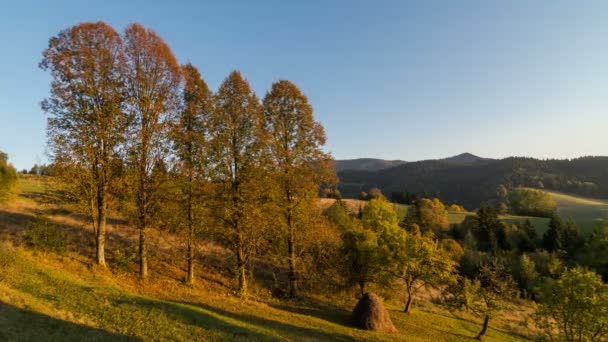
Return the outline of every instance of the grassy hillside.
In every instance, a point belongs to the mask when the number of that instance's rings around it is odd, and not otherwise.
[[[583,233],[588,233],[597,228],[608,224],[608,200],[595,199],[552,191],[546,190],[540,190],[547,192],[554,198],[557,205],[557,213],[564,218],[569,218],[575,221]],[[504,215],[499,218],[505,222],[512,223],[521,222],[529,219],[541,235],[548,228],[549,218],[525,216]],[[450,212],[448,218],[450,224],[459,224],[469,215],[475,214],[471,212]],[[356,211],[360,207],[364,206],[366,201],[347,199],[345,201],[351,209]],[[393,204],[399,213],[401,218],[406,214],[408,205]],[[329,206],[335,200],[323,199],[325,206]]]
[[[204,243],[199,251],[197,284],[187,287],[183,282],[185,263],[177,252],[184,248],[178,238],[167,233],[152,232],[151,239],[156,251],[151,257],[151,277],[142,283],[135,274],[134,267],[125,256],[136,244],[136,231],[119,218],[113,218],[108,228],[108,260],[111,268],[104,270],[92,265],[93,243],[92,234],[82,215],[57,192],[53,183],[36,178],[21,179],[16,200],[0,208],[0,341],[68,341],[163,340],[312,341],[429,341],[468,341],[480,330],[480,321],[465,314],[445,311],[427,301],[420,301],[410,315],[400,312],[402,304],[397,300],[387,302],[393,322],[400,332],[395,334],[380,334],[351,328],[347,323],[350,309],[355,305],[355,298],[332,296],[324,298],[312,297],[296,302],[281,301],[271,298],[262,288],[253,288],[254,299],[246,300],[238,299],[231,294],[231,279],[224,269],[228,255],[221,247]],[[521,332],[527,332],[522,314],[510,314],[496,319],[491,325],[487,341],[514,341],[525,340]],[[24,242],[39,225],[53,228],[47,237],[56,244],[53,252],[36,249]],[[51,238],[57,235],[62,239],[56,241]]]
[[[579,196],[571,195],[553,191],[542,190],[552,195],[557,204],[557,210],[559,215],[566,218],[572,218],[579,226],[583,232],[589,232],[598,227],[608,224],[608,200],[593,199]]]

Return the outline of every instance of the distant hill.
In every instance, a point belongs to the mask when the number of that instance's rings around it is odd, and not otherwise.
[[[483,158],[467,152],[458,155],[442,159],[439,160],[452,163],[473,163],[486,160],[491,160],[487,158]]]
[[[556,191],[594,198],[608,198],[608,157],[585,157],[569,160],[541,160],[530,158],[512,157],[498,160],[482,158],[467,154],[441,160],[431,160],[407,163],[392,167],[373,171],[365,170],[351,170],[347,169],[337,172],[340,179],[340,190],[345,198],[355,198],[361,191],[367,191],[378,186],[389,199],[392,193],[405,192],[418,196],[436,196],[447,202],[455,202],[463,205],[469,209],[477,208],[484,201],[498,200],[497,189],[501,185],[508,189],[519,186],[538,188]]]
[[[388,160],[369,158],[361,158],[359,159],[337,160],[335,165],[337,173],[338,172],[345,170],[373,171],[377,171],[400,165],[407,163],[406,161],[400,160]]]

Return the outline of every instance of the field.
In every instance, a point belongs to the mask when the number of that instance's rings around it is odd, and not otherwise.
[[[557,205],[557,212],[563,219],[572,219],[579,227],[584,234],[590,233],[597,228],[608,224],[608,200],[594,199],[577,196],[546,190],[541,190],[550,194],[554,199]],[[549,218],[525,216],[503,215],[499,217],[503,222],[513,223],[522,222],[529,219],[541,235],[547,230],[549,222]],[[448,211],[448,220],[450,224],[458,224],[462,222],[466,216],[473,215],[473,212],[458,212]],[[345,201],[352,210],[356,210],[365,205],[365,201],[348,199]],[[407,213],[407,205],[394,204],[401,218]],[[324,199],[324,206],[329,206],[334,201],[329,199]]]
[[[184,263],[176,251],[181,252],[183,247],[178,238],[169,234],[151,234],[151,240],[158,250],[151,258],[151,278],[140,282],[134,271],[134,266],[123,258],[135,244],[135,230],[119,218],[112,218],[108,233],[108,251],[109,269],[101,269],[92,265],[93,244],[91,231],[73,206],[65,202],[53,183],[36,178],[20,179],[18,196],[10,203],[0,207],[0,341],[69,341],[76,340],[99,341],[129,340],[162,341],[176,340],[299,341],[469,341],[480,330],[480,320],[463,313],[444,310],[426,300],[420,300],[411,314],[401,313],[402,304],[398,299],[387,303],[393,321],[400,332],[392,335],[362,331],[348,326],[349,311],[354,306],[355,298],[334,296],[322,297],[309,296],[300,301],[282,301],[274,299],[261,288],[252,287],[252,298],[245,300],[234,297],[231,292],[231,278],[222,269],[229,255],[220,247],[206,242],[200,249],[197,272],[199,277],[193,286],[183,284]],[[510,313],[492,321],[487,341],[513,341],[526,340],[525,333],[529,333],[524,313]],[[54,252],[32,249],[23,242],[32,228],[47,220],[63,234]]]

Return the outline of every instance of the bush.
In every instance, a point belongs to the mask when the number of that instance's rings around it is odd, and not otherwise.
[[[114,266],[119,270],[125,272],[129,272],[131,269],[131,265],[135,263],[137,259],[137,254],[131,249],[120,248],[116,251],[114,255]]]
[[[0,203],[7,201],[10,197],[17,180],[17,173],[15,169],[12,165],[8,163],[8,155],[0,151]]]
[[[25,236],[25,242],[28,246],[45,251],[62,252],[66,250],[66,234],[58,226],[47,219],[39,218],[28,226]]]

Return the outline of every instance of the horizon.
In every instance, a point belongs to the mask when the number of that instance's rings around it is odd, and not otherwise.
[[[191,62],[199,69],[213,91],[232,69],[241,70],[261,99],[273,82],[280,79],[290,79],[310,98],[317,120],[325,126],[328,142],[325,148],[337,160],[367,158],[414,161],[445,158],[468,150],[486,158],[501,159],[512,156],[524,156],[540,159],[566,159],[603,154],[608,148],[608,140],[599,139],[608,121],[605,113],[608,109],[608,49],[605,38],[608,31],[608,3],[592,2],[583,5],[560,1],[493,3],[470,1],[457,4],[437,2],[412,3],[384,2],[383,6],[339,1],[328,4],[321,2],[301,4],[266,3],[262,5],[236,2],[218,5],[185,4],[181,6],[116,2],[85,4],[67,1],[45,5],[25,0],[3,11],[0,38],[12,43],[0,59],[0,92],[4,95],[0,105],[0,150],[8,153],[11,163],[20,170],[46,161],[46,116],[38,105],[49,93],[50,77],[37,66],[50,38],[62,30],[83,21],[106,21],[120,33],[128,23],[139,22],[157,32],[172,48],[180,63]]]

